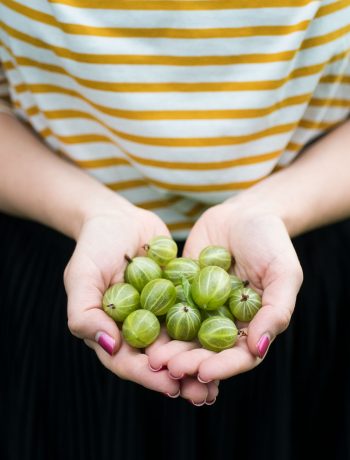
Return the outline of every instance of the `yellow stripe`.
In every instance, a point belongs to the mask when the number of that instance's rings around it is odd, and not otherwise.
[[[121,28],[99,27],[60,22],[53,16],[28,7],[11,0],[2,0],[2,3],[14,11],[38,22],[58,28],[66,33],[71,34],[88,35],[104,37],[143,38],[164,38],[187,39],[229,38],[260,36],[266,36],[285,35],[307,29],[310,20],[302,21],[296,24],[285,26],[261,26],[247,27],[225,28],[186,29],[166,28]]]
[[[235,2],[225,0],[207,1],[200,0],[176,1],[172,0],[164,1],[155,0],[147,1],[114,0],[113,2],[109,0],[79,0],[49,0],[49,3],[66,5],[81,8],[107,9],[118,10],[181,10],[226,10],[252,8],[280,8],[284,7],[291,8],[305,6],[313,2],[310,0],[266,0],[262,1],[256,0],[235,0]]]
[[[282,154],[282,150],[275,151],[268,153],[223,161],[222,160],[215,162],[191,162],[163,161],[151,159],[147,159],[133,155],[129,152],[125,152],[125,150],[121,149],[134,161],[139,164],[149,167],[153,167],[178,170],[217,170],[248,165],[269,161],[278,157]],[[90,169],[106,167],[107,166],[117,166],[123,164],[130,164],[126,161],[123,163],[122,160],[111,158],[104,160],[81,160],[76,163],[81,167]]]
[[[294,50],[275,53],[245,54],[226,56],[166,56],[144,55],[104,55],[76,53],[61,47],[50,45],[38,39],[25,34],[12,28],[4,23],[0,22],[0,26],[10,35],[29,44],[42,48],[52,50],[57,56],[81,62],[100,64],[120,64],[143,65],[158,65],[195,66],[218,65],[226,65],[256,63],[276,62],[290,60],[295,56],[298,50]],[[350,24],[342,28],[324,35],[308,39],[303,42],[301,49],[304,49],[317,46],[336,40],[350,31]]]
[[[195,66],[226,65],[275,62],[292,60],[298,50],[294,50],[274,53],[247,54],[243,54],[224,56],[171,56],[141,55],[113,55],[99,54],[77,53],[62,47],[47,44],[39,39],[32,37],[9,26],[0,21],[0,26],[11,36],[39,48],[53,51],[57,56],[79,62],[94,64],[154,65],[181,66]]]
[[[348,108],[350,105],[350,99],[331,99],[333,98],[328,99],[314,98],[310,100],[309,106],[323,107],[324,106],[339,107],[343,107]]]
[[[263,154],[227,160],[222,160],[215,162],[197,162],[190,163],[192,162],[168,161],[162,161],[138,157],[129,153],[128,154],[134,161],[145,166],[170,169],[189,170],[215,170],[224,169],[248,165],[264,162],[277,158],[281,155],[282,151],[279,150]]]
[[[47,128],[46,128],[39,132],[39,135],[43,138],[48,138],[46,137],[54,136],[54,135],[52,131],[48,126]],[[56,135],[55,137],[57,137]]]
[[[170,147],[209,147],[244,144],[250,142],[270,136],[285,133],[293,130],[297,125],[297,123],[289,123],[274,126],[264,130],[245,135],[235,136],[231,136],[188,138],[168,138],[141,136],[122,132],[118,130],[112,130],[121,138],[139,144],[148,145]],[[100,134],[88,134],[61,136],[56,134],[56,137],[61,141],[67,144],[89,143],[96,142],[111,142],[107,136]]]
[[[277,158],[282,152],[279,150],[262,154],[228,160],[225,161],[200,163],[196,162],[179,162],[163,161],[152,159],[148,159],[134,155],[106,136],[100,136],[98,140],[90,135],[79,136],[80,140],[87,142],[93,142],[97,141],[113,143],[128,157],[134,161],[145,166],[171,169],[188,170],[203,170],[222,169],[258,163],[268,161]],[[110,158],[91,160],[75,160],[75,163],[81,167],[91,169],[112,166],[126,165],[131,164],[125,159],[112,157]],[[27,110],[28,116],[38,114],[38,108],[34,106]],[[67,136],[57,136],[57,138],[66,144]],[[75,140],[78,136],[69,136],[68,143],[72,143],[72,138]],[[94,119],[94,117],[87,114],[83,114],[88,118]],[[100,122],[100,124],[111,131],[112,129]],[[49,135],[53,135],[52,130]],[[48,113],[44,112],[45,116]]]
[[[8,71],[16,69],[16,67],[12,61],[3,61],[1,64],[4,69]],[[4,46],[7,51],[9,51],[6,46]]]
[[[285,150],[296,151],[300,150],[303,147],[302,144],[298,144],[294,142],[289,142],[289,143],[286,148]]]
[[[327,130],[335,126],[340,123],[339,121],[335,122],[325,122],[321,121],[307,120],[305,119],[300,121],[299,126],[300,127],[304,129],[316,129]]]
[[[302,21],[296,24],[283,26],[254,26],[250,27],[191,29],[161,28],[121,28],[99,27],[69,23],[61,23],[53,16],[23,5],[12,0],[2,0],[2,3],[11,9],[29,18],[45,24],[59,28],[69,34],[74,34],[100,36],[110,37],[157,38],[192,39],[223,38],[284,35],[304,30],[308,27],[310,20]],[[331,14],[349,6],[350,0],[343,0],[322,7],[317,11],[316,18]]]
[[[74,163],[80,167],[86,169],[103,168],[107,167],[124,166],[131,166],[129,162],[125,159],[121,158],[102,158],[104,159],[86,160],[74,160]]]
[[[135,188],[144,187],[148,185],[146,181],[142,179],[134,180],[122,181],[114,183],[109,183],[105,184],[107,187],[115,191],[130,189]]]
[[[246,189],[257,183],[267,176],[262,176],[261,178],[253,180],[227,183],[217,184],[174,184],[166,182],[148,178],[148,182],[156,186],[170,191],[191,192],[217,192]]]
[[[296,96],[292,96],[264,108],[248,109],[205,110],[160,110],[162,111],[150,110],[145,111],[141,110],[125,110],[103,106],[95,103],[88,99],[78,92],[54,85],[28,85],[29,89],[34,93],[51,93],[49,92],[64,94],[75,97],[87,103],[103,113],[115,117],[134,120],[172,120],[217,119],[231,119],[256,118],[265,116],[287,107],[307,103],[310,99],[313,93],[308,93]],[[73,110],[48,111],[48,116],[60,118],[65,118],[84,117],[84,112]]]
[[[335,62],[348,56],[349,50],[336,54],[329,60],[319,64],[295,69],[285,77],[279,80],[273,80],[242,82],[223,82],[201,83],[114,83],[103,81],[96,81],[84,79],[74,76],[64,69],[54,65],[44,63],[31,59],[19,56],[15,56],[7,46],[4,46],[7,52],[22,66],[32,66],[46,71],[59,73],[67,76],[73,79],[82,86],[103,91],[130,92],[155,92],[174,91],[178,92],[213,91],[241,91],[272,90],[280,87],[291,79],[304,77],[321,72],[326,64]],[[6,61],[3,65],[6,70],[10,70],[14,68],[14,64],[10,61]],[[71,92],[68,94],[82,96],[72,90],[64,90]],[[47,87],[51,87],[51,85],[43,85]],[[101,110],[100,106],[94,105]]]
[[[143,209],[152,210],[161,208],[165,208],[181,200],[182,198],[178,196],[174,196],[174,197],[168,199],[164,199],[154,200],[138,203],[137,202],[137,206],[143,208]]]
[[[185,221],[184,222],[168,223],[167,225],[168,229],[172,232],[173,231],[186,230],[192,228],[193,224],[193,222],[189,222]]]
[[[345,35],[349,32],[350,32],[350,24],[329,33],[324,35],[311,38],[307,39],[302,43],[301,50],[307,49],[313,47],[319,46],[333,41]]]
[[[28,117],[32,117],[38,115],[40,112],[39,108],[36,106],[32,106],[34,107],[31,107],[26,110],[26,115],[27,113]]]
[[[349,5],[350,7],[350,0],[338,0],[340,1],[335,1],[331,4],[322,6],[318,11],[315,17],[317,18],[334,13],[335,12],[348,7]]]
[[[250,164],[254,164],[271,160],[277,158],[282,152],[279,150],[263,154],[217,162],[212,162],[200,163],[161,161],[153,159],[148,159],[136,156],[119,146],[117,142],[113,142],[108,136],[93,134],[84,135],[68,136],[55,135],[61,142],[70,144],[79,143],[102,142],[113,143],[121,149],[123,153],[134,161],[145,166],[171,169],[196,170],[203,170],[222,169],[241,166]],[[127,160],[116,158],[108,158],[97,160],[81,160],[77,161],[78,165],[85,168],[97,168],[129,164]],[[299,126],[305,129],[328,129],[337,123],[317,122],[310,120],[301,120]],[[289,150],[299,149],[300,145],[290,143],[286,149]],[[27,112],[28,115],[38,113],[38,108],[32,107]],[[118,131],[112,129],[100,122],[101,125],[114,132],[119,133]],[[88,118],[95,119],[92,115],[84,114]],[[271,130],[275,128],[280,129],[285,125],[281,125],[270,129]],[[50,129],[49,135],[54,135]],[[252,135],[262,134],[258,132]],[[294,124],[286,126],[296,126]]]
[[[189,217],[193,217],[201,213],[206,209],[208,208],[208,205],[206,205],[202,203],[196,203],[191,209],[183,213]]]
[[[265,130],[256,132],[248,135],[215,137],[209,138],[156,138],[140,136],[117,132],[119,136],[137,143],[141,143],[147,145],[152,145],[174,147],[190,147],[232,145],[242,144],[269,136],[287,132],[294,130],[298,123],[288,123],[274,126]],[[56,135],[57,138],[64,143],[69,144],[100,142],[111,142],[107,136],[98,134],[87,134],[64,136]],[[317,122],[309,120],[301,120],[298,126],[307,129],[328,129],[339,123],[337,122]]]
[[[350,84],[350,76],[344,75],[326,75],[320,79],[320,83],[329,84],[335,83]]]

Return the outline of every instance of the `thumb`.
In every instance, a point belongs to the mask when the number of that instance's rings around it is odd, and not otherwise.
[[[203,226],[200,221],[194,225],[189,234],[185,243],[183,251],[183,256],[191,258],[197,260],[202,249],[210,245],[210,241],[204,226]]]
[[[270,345],[277,335],[284,331],[288,327],[296,302],[296,298],[302,282],[302,273],[298,272],[286,274],[277,278],[265,287],[262,297],[262,306],[248,325],[248,335],[247,340],[248,346],[252,354],[261,358],[265,356]]]
[[[65,277],[65,283],[68,300],[68,328],[73,335],[79,338],[86,340],[86,339],[97,342],[105,351],[111,355],[115,354],[119,349],[121,345],[121,334],[114,320],[107,315],[101,308],[102,298],[103,294],[99,288],[92,284],[89,278],[85,278],[81,275],[77,278],[68,273]]]

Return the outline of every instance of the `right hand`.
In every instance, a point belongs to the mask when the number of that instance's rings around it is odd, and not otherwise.
[[[196,403],[216,398],[217,386],[203,384],[191,377],[186,377],[180,381],[171,378],[167,370],[151,371],[147,354],[130,346],[124,341],[116,323],[102,310],[102,298],[105,291],[112,284],[122,281],[126,265],[125,254],[132,258],[137,255],[145,255],[141,247],[156,235],[170,235],[166,225],[154,213],[140,209],[130,204],[122,205],[93,214],[86,218],[79,233],[75,250],[65,270],[64,281],[68,299],[68,326],[73,335],[84,340],[87,345],[93,349],[104,366],[121,378],[135,382],[147,388],[164,393],[173,397],[180,395]],[[177,353],[192,349],[196,344],[181,342],[177,342],[171,347],[169,359]],[[151,347],[154,348],[171,340],[164,331]]]

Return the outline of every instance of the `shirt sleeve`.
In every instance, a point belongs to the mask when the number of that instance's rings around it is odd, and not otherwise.
[[[6,112],[4,113],[14,114],[9,101],[10,101],[10,97],[9,88],[8,82],[6,78],[5,72],[4,72],[0,60],[0,112]]]

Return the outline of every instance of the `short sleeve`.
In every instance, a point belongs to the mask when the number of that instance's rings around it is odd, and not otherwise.
[[[3,69],[0,60],[0,112],[4,112],[6,113],[13,114],[9,100],[10,100],[9,87],[4,70]]]

